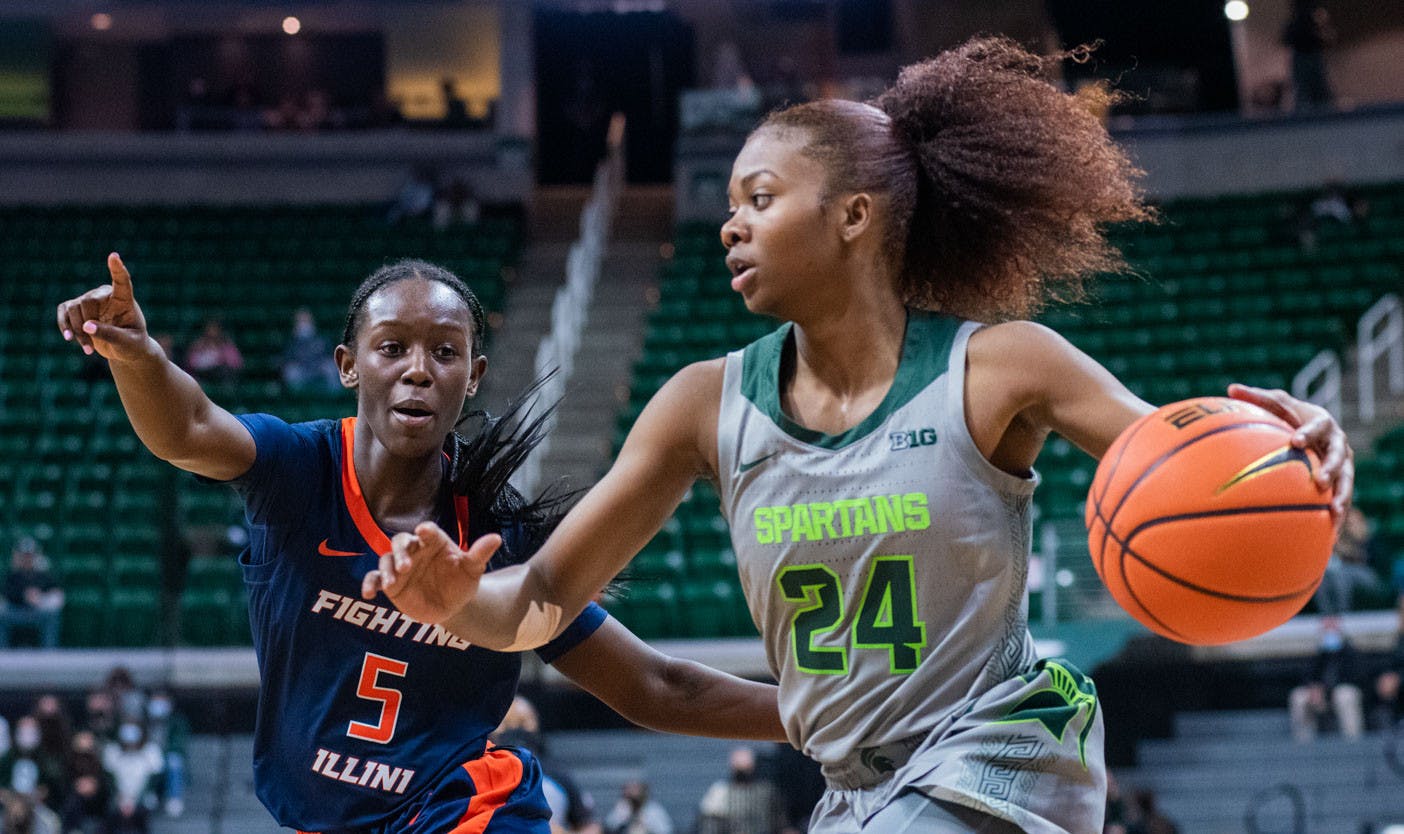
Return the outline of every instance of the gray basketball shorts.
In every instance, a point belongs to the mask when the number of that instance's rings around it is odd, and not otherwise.
[[[1033,834],[1088,834],[1101,831],[1105,815],[1106,774],[1103,756],[1104,733],[1100,707],[1092,681],[1063,659],[1045,659],[1022,674],[992,687],[952,721],[947,721],[907,755],[898,745],[856,751],[844,762],[824,768],[830,785],[811,817],[810,834],[873,834],[909,831],[916,834],[1023,831]]]

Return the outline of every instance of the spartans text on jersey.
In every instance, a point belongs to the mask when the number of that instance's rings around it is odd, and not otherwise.
[[[888,533],[925,530],[931,526],[927,494],[914,492],[910,493],[783,505],[757,507],[753,514],[757,543],[762,544],[776,544],[790,542],[831,540]]]

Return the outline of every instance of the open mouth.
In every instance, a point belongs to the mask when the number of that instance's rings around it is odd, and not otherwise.
[[[744,259],[729,257],[725,261],[732,275],[731,288],[739,292],[743,287],[755,275],[756,269],[754,264]]]
[[[392,412],[401,423],[412,426],[420,426],[429,423],[435,415],[434,411],[428,408],[423,403],[402,403],[391,408]]]

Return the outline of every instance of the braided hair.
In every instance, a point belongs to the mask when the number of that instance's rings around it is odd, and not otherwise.
[[[482,410],[464,411],[445,440],[443,449],[450,459],[450,483],[453,493],[467,498],[475,528],[499,532],[517,527],[519,537],[504,536],[504,542],[488,567],[495,568],[523,562],[535,552],[559,523],[578,493],[553,484],[529,502],[508,480],[545,437],[547,421],[558,405],[553,402],[537,411],[535,397],[554,371],[531,383],[497,418]],[[353,349],[363,319],[362,312],[369,298],[385,287],[407,280],[427,280],[447,286],[467,305],[472,318],[470,359],[481,355],[486,321],[481,303],[475,293],[453,272],[422,260],[404,259],[381,267],[360,283],[349,305],[341,343]],[[514,538],[521,548],[513,548]]]

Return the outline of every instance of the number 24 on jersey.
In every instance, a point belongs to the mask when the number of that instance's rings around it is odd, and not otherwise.
[[[874,557],[852,626],[852,645],[854,649],[887,650],[891,674],[909,674],[920,664],[922,652],[927,643],[925,624],[917,616],[913,556],[890,555]],[[784,600],[799,606],[792,616],[791,635],[794,656],[799,670],[809,674],[845,675],[848,671],[848,648],[844,646],[817,646],[816,638],[842,627],[845,621],[844,596],[840,578],[830,567],[820,564],[786,566],[776,578]]]

